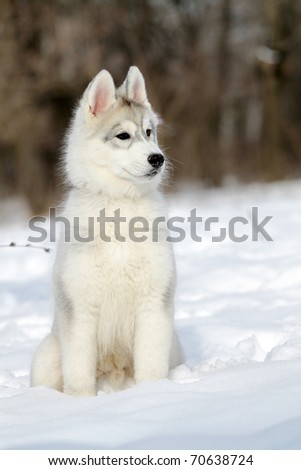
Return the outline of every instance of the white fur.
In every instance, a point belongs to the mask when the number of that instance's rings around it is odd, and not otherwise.
[[[170,367],[174,367],[182,361],[181,349],[173,329],[173,302],[175,275],[172,247],[166,240],[166,224],[161,222],[158,231],[158,241],[152,241],[150,230],[147,241],[138,243],[130,240],[128,221],[134,217],[141,216],[147,219],[150,225],[155,218],[165,216],[165,204],[158,187],[165,170],[165,163],[157,175],[150,177],[148,173],[151,167],[147,157],[153,153],[160,153],[155,133],[157,119],[148,102],[143,78],[137,67],[131,67],[124,84],[116,91],[108,71],[101,71],[87,88],[76,112],[67,139],[65,158],[66,176],[71,186],[63,213],[71,222],[75,216],[79,218],[80,235],[84,237],[88,232],[88,217],[98,218],[100,209],[106,208],[106,216],[113,216],[116,208],[128,222],[121,224],[121,234],[126,237],[126,242],[118,241],[115,236],[113,223],[107,225],[106,235],[111,237],[111,242],[104,242],[96,233],[93,242],[78,243],[71,232],[71,243],[60,241],[54,269],[55,316],[51,334],[44,339],[34,355],[31,371],[31,385],[46,385],[76,396],[94,395],[100,386],[105,390],[116,390],[126,386],[133,381],[137,383],[165,378]],[[126,132],[131,135],[131,139],[121,140],[115,135]],[[146,135],[147,128],[152,129],[151,136]]]

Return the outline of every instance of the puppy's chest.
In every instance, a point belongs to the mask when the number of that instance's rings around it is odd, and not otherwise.
[[[113,264],[115,260],[121,266],[125,263],[131,261],[135,264],[139,264],[139,260],[151,259],[155,256],[159,245],[162,247],[166,242],[166,234],[167,234],[165,217],[156,211],[150,211],[148,207],[130,207],[118,205],[110,205],[94,211],[87,216],[79,218],[79,232],[85,240],[103,256],[111,259]]]
[[[162,283],[162,272],[168,269],[169,259],[169,248],[166,243],[166,229],[164,217],[147,207],[133,207],[106,205],[105,210],[101,208],[89,214],[89,218],[85,217],[80,217],[80,231],[83,236],[91,230],[91,222],[93,220],[94,232],[92,241],[81,244],[81,254],[87,253],[93,265],[94,278],[99,285],[107,287],[116,296],[124,296],[126,291],[139,292],[144,292],[156,283],[161,276]]]
[[[111,281],[111,286],[120,286],[124,285],[128,287],[140,285],[140,283],[142,287],[145,281],[149,281],[153,277],[153,273],[159,261],[159,255],[157,252],[157,247],[151,241],[147,240],[140,242],[133,241],[125,232],[121,232],[116,238],[114,234],[109,231],[110,241],[99,240],[95,245],[95,256],[96,268],[100,276],[104,279],[106,283]]]

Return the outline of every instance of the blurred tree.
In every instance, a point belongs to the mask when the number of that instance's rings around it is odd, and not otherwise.
[[[165,121],[160,139],[175,166],[175,178],[199,181],[209,185],[218,185],[231,175],[244,180],[281,178],[300,175],[301,165],[301,88],[301,31],[300,24],[301,0],[214,0],[88,0],[51,0],[44,2],[37,0],[2,0],[0,23],[0,198],[19,193],[26,197],[34,213],[39,213],[60,197],[60,179],[57,170],[64,133],[73,108],[90,79],[102,68],[110,70],[118,85],[122,82],[129,66],[136,63],[146,77],[149,98]]]
[[[267,30],[267,43],[261,50],[261,69],[263,73],[263,118],[262,151],[262,165],[260,171],[266,179],[278,179],[284,177],[287,173],[288,169],[287,154],[284,146],[285,124],[286,117],[284,114],[284,90],[288,80],[288,72],[287,65],[291,59],[293,35],[298,26],[295,22],[298,17],[296,9],[296,0],[290,0],[290,2],[282,0],[265,0],[265,7],[268,27]]]

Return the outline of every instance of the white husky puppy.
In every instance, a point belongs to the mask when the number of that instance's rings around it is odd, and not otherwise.
[[[175,279],[174,263],[171,245],[166,240],[165,204],[158,188],[166,167],[166,160],[158,146],[156,135],[157,119],[148,101],[143,77],[137,67],[131,67],[123,85],[116,91],[112,76],[103,69],[88,86],[77,109],[67,137],[65,157],[65,170],[70,189],[63,214],[71,223],[70,242],[61,237],[54,268],[55,317],[51,333],[42,341],[34,355],[31,371],[31,385],[45,385],[75,396],[95,395],[100,386],[107,391],[123,388],[133,381],[137,383],[166,378],[170,369],[182,361],[181,349],[173,329],[173,302]],[[91,219],[96,227],[93,240],[82,242],[75,235],[76,227],[82,238],[91,233]],[[116,218],[110,221],[97,230],[104,217],[116,217],[116,210],[123,220],[116,229]]]

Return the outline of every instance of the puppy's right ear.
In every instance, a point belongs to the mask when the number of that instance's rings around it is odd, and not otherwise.
[[[95,77],[89,85],[85,92],[83,97],[83,101],[87,107],[87,112],[92,116],[98,116],[102,113],[106,112],[115,101],[116,99],[116,92],[114,83],[111,74],[106,70],[101,70]]]

